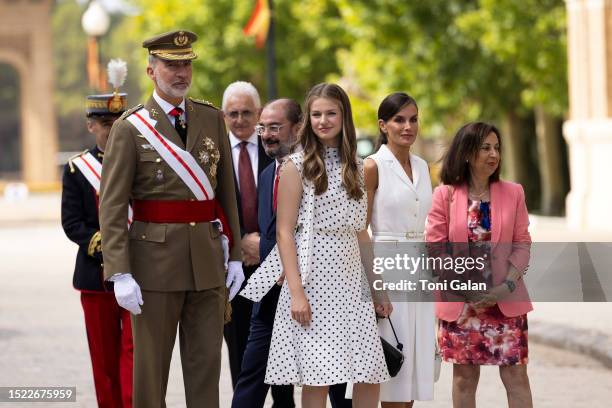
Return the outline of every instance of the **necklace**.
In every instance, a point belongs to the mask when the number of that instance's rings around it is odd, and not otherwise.
[[[487,187],[484,191],[479,194],[473,193],[475,192],[470,192],[470,196],[475,199],[479,200],[486,196],[486,195],[489,191],[489,189]]]

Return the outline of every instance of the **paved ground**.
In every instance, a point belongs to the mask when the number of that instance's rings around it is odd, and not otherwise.
[[[59,207],[56,196],[50,195],[37,201],[21,205],[0,203],[0,318],[0,386],[77,386],[77,404],[46,404],[51,407],[96,407],[79,296],[71,287],[71,277],[76,247],[67,241],[57,222]],[[583,355],[531,342],[530,349],[530,375],[536,407],[607,407],[612,399],[612,371],[596,360]],[[572,336],[576,333],[590,333],[605,342],[612,338],[612,303],[539,303],[530,317],[530,332],[537,332],[537,327],[565,327],[569,329],[557,332],[558,338]],[[495,368],[483,368],[478,396],[479,407],[504,407],[505,396]],[[184,407],[180,366],[178,355],[174,356],[167,399],[169,407]],[[425,407],[449,407],[451,368],[444,365],[441,379],[436,388],[436,401],[418,404]],[[231,399],[231,390],[227,360],[224,354],[221,388],[221,407],[228,407]],[[540,231],[564,230],[559,220],[539,220]],[[40,215],[37,220],[26,222],[20,216],[35,212],[37,207]],[[549,234],[557,237],[561,234],[557,231]],[[39,403],[31,406],[40,407],[46,405]],[[542,222],[546,226],[551,228],[542,230]],[[18,404],[25,408],[31,404]]]

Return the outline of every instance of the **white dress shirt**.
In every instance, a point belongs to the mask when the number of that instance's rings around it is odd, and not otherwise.
[[[258,138],[256,133],[254,132],[247,141],[247,150],[251,162],[255,185],[257,188],[258,178]],[[242,140],[238,139],[230,130],[229,137],[232,153],[234,171],[238,186],[240,186],[239,171],[239,159]]]
[[[177,106],[173,105],[160,97],[154,89],[153,93],[153,97],[160,107],[164,112],[168,118],[170,122],[173,127],[175,126],[175,117],[168,114],[172,109]],[[184,98],[178,106],[183,110],[181,117],[186,124],[185,102]]]

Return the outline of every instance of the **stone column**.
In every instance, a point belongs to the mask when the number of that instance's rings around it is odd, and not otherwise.
[[[573,229],[604,230],[612,232],[612,216],[610,212],[612,205],[612,36],[612,0],[566,0],[568,24],[569,97],[570,105],[569,119],[564,123],[563,132],[568,145],[571,189],[566,199],[567,224]]]

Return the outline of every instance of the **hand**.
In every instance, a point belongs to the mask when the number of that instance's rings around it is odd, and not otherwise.
[[[228,269],[226,281],[226,286],[229,290],[229,299],[230,301],[234,298],[241,288],[242,284],[245,279],[242,267],[242,263],[238,261],[230,261],[228,265]]]
[[[379,303],[375,302],[374,304],[375,310],[377,316],[385,318],[389,317],[393,310],[393,307],[391,303],[387,300]]]
[[[285,272],[283,271],[279,277],[276,282],[277,285],[282,286],[283,283],[285,279]]]
[[[242,262],[244,266],[253,266],[259,264],[259,257],[255,257],[248,255],[243,252],[242,253]]]
[[[485,309],[494,306],[497,302],[497,296],[494,291],[490,291],[483,294],[479,299],[474,302],[471,302],[473,308],[479,310]]]
[[[255,265],[260,263],[259,255],[259,251],[260,237],[258,232],[254,232],[252,233],[248,233],[243,236],[241,240],[241,248],[243,255],[243,260],[246,266]]]
[[[310,322],[312,318],[311,308],[307,299],[303,292],[296,296],[291,296],[291,317],[303,326],[307,326]]]
[[[141,291],[139,286],[130,273],[125,273],[112,277],[111,279],[114,283],[114,293],[118,304],[125,309],[131,312],[132,314],[137,315],[141,313],[141,309],[140,307],[143,303]]]

